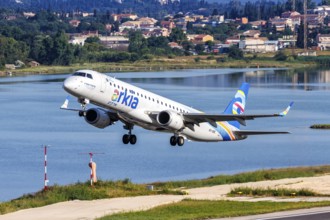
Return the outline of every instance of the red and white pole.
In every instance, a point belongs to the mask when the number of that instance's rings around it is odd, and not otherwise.
[[[90,157],[90,164],[89,162],[90,170],[90,183],[92,187],[93,185],[93,176],[92,165],[93,161],[92,156],[93,158],[93,153],[89,153]]]
[[[48,188],[48,183],[49,181],[47,177],[47,145],[45,145],[44,148],[44,190],[47,190]]]

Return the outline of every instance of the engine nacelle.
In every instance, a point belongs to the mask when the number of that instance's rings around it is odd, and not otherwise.
[[[99,108],[90,108],[92,109],[88,109],[85,114],[85,121],[90,124],[98,128],[100,128],[102,129],[112,124],[112,122],[107,112],[107,111],[104,110]]]
[[[157,121],[161,126],[172,129],[173,130],[179,130],[183,128],[184,126],[184,122],[182,116],[174,112],[168,111],[166,111],[168,110],[160,112],[157,116]]]

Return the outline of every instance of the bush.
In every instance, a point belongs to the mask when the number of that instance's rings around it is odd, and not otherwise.
[[[210,56],[209,57],[208,55],[207,60],[213,60],[214,58],[214,56],[212,55]]]
[[[194,58],[194,59],[196,63],[200,62],[201,58],[199,57],[198,57]]]
[[[280,51],[278,52],[277,52],[275,56],[274,55],[275,60],[280,61],[285,61],[287,59],[287,55],[284,54],[284,52]]]
[[[142,56],[142,59],[147,60],[152,60],[153,58],[154,57],[150,54],[146,54]]]
[[[226,62],[226,58],[217,58],[216,61],[218,63],[222,63]]]

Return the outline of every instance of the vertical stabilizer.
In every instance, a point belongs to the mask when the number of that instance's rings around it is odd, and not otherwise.
[[[224,112],[224,114],[240,114],[244,113],[246,102],[247,97],[249,88],[249,84],[244,82],[239,89],[235,95],[235,96],[231,101],[227,107]],[[228,123],[235,127],[239,128],[240,126],[239,122],[235,121],[229,121]]]

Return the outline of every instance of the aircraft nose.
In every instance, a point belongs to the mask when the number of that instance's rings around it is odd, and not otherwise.
[[[76,89],[76,81],[74,80],[70,77],[66,79],[65,80],[63,83],[63,88],[68,92],[72,91]]]

